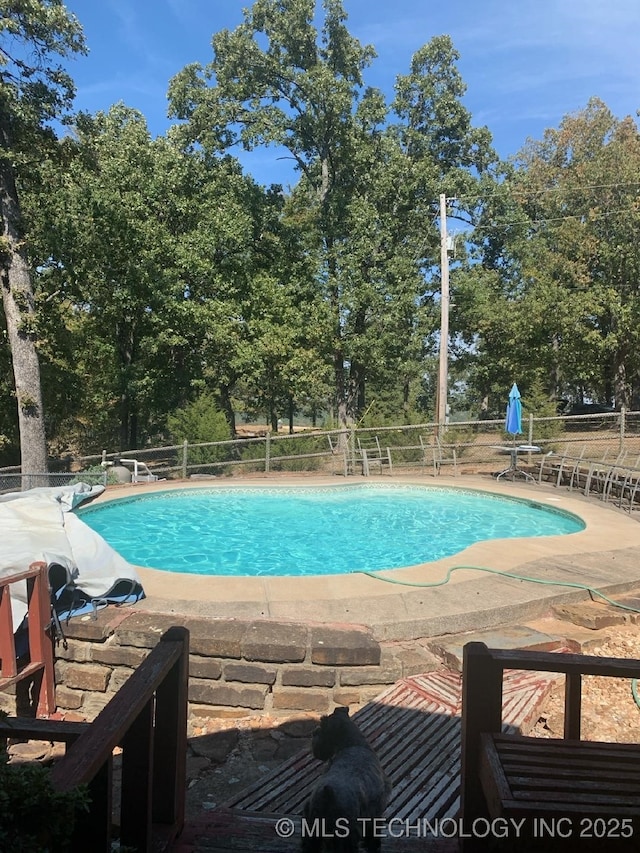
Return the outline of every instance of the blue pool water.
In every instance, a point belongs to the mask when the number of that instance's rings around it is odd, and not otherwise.
[[[425,487],[363,485],[325,488],[253,488],[175,489],[111,501],[77,510],[78,515],[133,564],[174,572],[234,576],[292,576],[338,574],[394,568],[436,560],[457,553],[475,542],[488,539],[568,534],[585,529],[579,517],[528,501],[507,499],[469,490]]]

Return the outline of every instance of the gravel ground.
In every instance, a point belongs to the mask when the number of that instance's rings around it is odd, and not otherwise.
[[[632,694],[632,684],[631,679],[584,676],[582,687],[582,739],[615,742],[640,742],[640,710]],[[607,639],[599,646],[588,653],[595,655],[640,660],[640,625],[631,625],[606,629]],[[551,738],[563,736],[564,706],[563,684],[561,680],[559,685],[553,689],[544,705],[538,722],[532,732],[535,736]]]

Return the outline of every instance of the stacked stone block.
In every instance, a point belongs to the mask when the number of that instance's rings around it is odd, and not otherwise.
[[[261,713],[286,717],[298,712],[317,715],[329,712],[338,705],[361,705],[375,696],[386,686],[407,675],[432,669],[436,663],[426,650],[378,642],[366,627],[251,620],[204,618],[150,613],[110,607],[89,618],[71,620],[65,628],[66,640],[56,647],[56,699],[59,711],[91,720],[103,708],[171,625],[185,625],[190,633],[189,686],[189,713],[195,717],[237,718]]]

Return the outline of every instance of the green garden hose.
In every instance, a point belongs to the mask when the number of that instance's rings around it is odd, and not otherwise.
[[[509,578],[544,585],[562,586],[581,590],[601,599],[613,606],[640,614],[640,609],[632,606],[623,604],[614,600],[592,587],[582,584],[573,582],[545,580],[475,565],[459,565],[449,569],[442,580],[430,582],[413,582],[387,577],[383,577],[372,571],[362,571],[358,572],[374,579],[393,584],[422,588],[430,588],[442,586],[449,582],[454,572],[461,570],[469,570],[483,572],[498,575]],[[640,692],[637,679],[633,678],[631,684],[631,692],[636,705],[640,710]]]

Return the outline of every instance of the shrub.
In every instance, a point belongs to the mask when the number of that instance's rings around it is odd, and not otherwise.
[[[303,454],[309,454],[328,450],[326,438],[322,436],[321,447],[317,438],[310,436],[308,437],[297,437],[292,440],[271,443],[271,456],[295,456],[299,458],[276,460],[272,460],[270,464],[271,470],[282,471],[316,471],[320,469],[326,464],[326,460],[318,456],[304,458]]]
[[[209,393],[203,393],[196,400],[168,416],[167,424],[175,445],[186,441],[190,444],[205,444],[226,441],[231,438],[230,430],[223,412],[217,407],[214,397]],[[226,461],[231,458],[230,446],[190,447],[188,453],[188,463],[193,466]]]
[[[63,853],[70,850],[71,838],[78,813],[88,808],[88,792],[85,785],[65,794],[55,791],[51,783],[49,768],[35,762],[15,765],[9,764],[5,741],[0,738],[0,849],[17,853]]]
[[[100,465],[94,465],[84,470],[77,472],[72,479],[68,480],[69,485],[80,483],[86,483],[90,485],[102,484],[105,483],[105,469]],[[106,484],[111,485],[118,484],[119,480],[110,468],[106,468]]]

